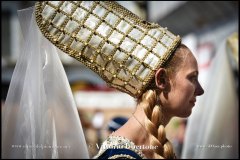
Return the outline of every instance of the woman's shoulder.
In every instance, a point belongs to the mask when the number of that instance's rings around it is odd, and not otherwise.
[[[140,149],[138,149],[134,143],[128,139],[124,137],[120,136],[115,136],[111,135],[104,141],[97,155],[92,158],[97,159],[115,159],[119,158],[124,159],[144,159],[145,157]]]

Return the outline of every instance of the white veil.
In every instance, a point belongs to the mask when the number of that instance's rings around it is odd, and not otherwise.
[[[58,55],[59,50],[54,47],[41,33],[35,22],[34,7],[19,11],[19,18],[24,40],[21,52],[14,70],[5,104],[2,108],[2,158],[79,158],[89,158],[89,155],[84,135],[73,96],[62,64]]]

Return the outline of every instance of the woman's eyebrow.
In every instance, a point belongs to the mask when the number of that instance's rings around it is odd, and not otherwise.
[[[191,72],[190,71],[189,75],[194,75],[198,76],[199,72],[196,70]]]

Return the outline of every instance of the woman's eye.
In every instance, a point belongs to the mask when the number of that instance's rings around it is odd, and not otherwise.
[[[191,82],[194,82],[198,80],[197,76],[192,76],[189,78]]]

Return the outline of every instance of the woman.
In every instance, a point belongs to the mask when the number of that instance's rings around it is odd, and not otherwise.
[[[175,158],[173,148],[170,142],[166,138],[164,126],[165,127],[173,116],[184,117],[182,118],[188,117],[191,113],[192,107],[195,105],[196,97],[202,95],[204,92],[198,81],[198,67],[197,62],[190,50],[185,45],[181,44],[176,50],[171,59],[167,62],[166,66],[160,68],[156,71],[155,78],[147,89],[138,99],[138,104],[136,110],[126,124],[115,132],[103,143],[102,148],[95,158],[104,158],[102,159],[113,157],[118,158],[125,157],[132,158],[130,157],[141,158]],[[117,145],[119,146],[127,149],[119,151],[117,147],[114,147],[110,144],[120,140],[125,142]],[[128,147],[134,144],[131,148],[135,153],[131,152]],[[141,147],[143,149],[136,149]],[[129,145],[124,145],[124,143]]]
[[[165,28],[153,23],[146,22],[115,2],[104,1],[104,2],[87,1],[77,2],[71,1],[49,2],[36,3],[36,21],[44,36],[49,39],[52,43],[66,53],[80,61],[98,74],[106,81],[108,85],[137,98],[138,104],[136,111],[127,123],[109,137],[102,146],[95,158],[145,158],[174,158],[174,153],[171,144],[166,138],[165,132],[164,128],[173,116],[183,117],[187,117],[191,114],[191,110],[196,100],[196,96],[203,94],[203,90],[198,81],[198,68],[196,60],[189,49],[181,43],[180,37],[173,34]]]

